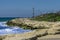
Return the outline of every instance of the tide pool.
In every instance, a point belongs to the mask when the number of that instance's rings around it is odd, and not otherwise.
[[[16,34],[28,32],[31,32],[31,30],[27,30],[14,26],[16,27],[11,27],[7,25],[6,26],[6,22],[0,22],[0,35],[12,34]]]

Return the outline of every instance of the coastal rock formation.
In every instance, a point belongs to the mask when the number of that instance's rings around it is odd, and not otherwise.
[[[46,34],[47,29],[43,29],[41,30],[34,30],[34,31],[21,34],[12,34],[14,35],[10,34],[12,35],[8,35],[5,37],[6,38],[2,40],[37,40],[38,37],[41,37],[47,34],[47,32]]]
[[[56,34],[53,34],[53,32],[50,34],[48,34],[47,30],[48,32],[48,29],[40,29],[42,30],[38,29],[36,30],[31,31],[33,32],[29,32],[21,34],[14,34],[6,35],[4,39],[2,40],[40,40],[45,39],[44,36],[47,36],[49,38],[51,38],[51,36],[49,36],[47,35],[51,35],[51,34],[54,35]],[[54,33],[55,31],[53,29]],[[55,37],[53,36],[55,38],[57,37],[55,36]],[[49,32],[50,32],[51,31],[49,31]],[[42,37],[42,38],[41,39],[41,37]]]
[[[16,26],[14,25],[20,26],[24,26],[29,27],[33,29],[35,28],[38,29],[47,28],[51,28],[53,26],[54,22],[49,22],[41,21],[43,22],[38,21],[30,20],[26,18],[21,18],[17,19],[14,19],[10,21],[7,22],[8,25],[12,25]]]
[[[40,39],[41,37],[44,38],[42,37],[49,35],[53,35],[60,34],[60,22],[51,22],[41,21],[37,21],[31,20],[27,18],[20,18],[18,19],[14,19],[10,21],[7,22],[8,25],[13,26],[19,26],[26,27],[26,25],[28,30],[28,27],[33,29],[35,29],[30,32],[28,32],[21,34],[14,34],[6,35],[4,39],[2,40],[42,40]],[[49,37],[50,36],[48,36],[48,37]]]
[[[17,19],[14,19],[10,21],[7,22],[8,25],[10,25],[10,24],[14,26],[16,25],[17,26],[21,26],[22,24],[22,27],[26,27],[28,30],[28,27],[32,29],[48,29],[47,33],[49,34],[53,34],[60,33],[60,22],[51,22],[41,21],[37,21],[31,20],[27,18],[21,18]]]
[[[42,37],[40,37],[36,40],[60,40],[60,34],[56,35],[49,35]]]

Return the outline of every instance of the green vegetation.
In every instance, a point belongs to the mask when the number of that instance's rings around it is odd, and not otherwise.
[[[57,13],[48,13],[41,15],[39,15],[33,18],[29,18],[32,20],[43,21],[48,21],[53,22],[60,21],[60,12],[55,12]],[[23,23],[19,24],[20,23],[14,23],[10,21],[9,22],[8,20],[7,25],[12,26],[19,26],[21,28],[26,29],[30,29],[33,30],[38,28],[34,28],[30,26]],[[40,29],[44,28],[45,29],[44,27],[40,27],[39,29]]]
[[[48,13],[41,15],[35,16],[37,17],[32,18],[32,20],[44,21],[50,21],[51,22],[60,21],[60,12],[55,12],[57,13]]]

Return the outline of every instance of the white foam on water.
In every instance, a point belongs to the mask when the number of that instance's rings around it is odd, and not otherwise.
[[[5,29],[6,32],[11,32],[13,30],[11,29]]]
[[[12,34],[21,33],[27,32],[31,32],[31,30],[25,30],[16,26],[14,27],[10,27],[6,25],[6,22],[0,22],[0,29],[1,27],[0,31],[0,35],[8,34]],[[4,28],[1,28],[2,27]],[[5,29],[5,27],[6,27],[6,28]]]
[[[0,22],[0,26],[4,26],[2,27],[7,26],[6,23],[7,22]]]

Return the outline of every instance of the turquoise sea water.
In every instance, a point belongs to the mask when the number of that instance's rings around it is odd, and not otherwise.
[[[11,27],[7,25],[6,24],[7,21],[15,18],[0,18],[0,35],[12,34],[22,33],[29,32],[32,30],[27,30],[20,28],[16,26],[15,27],[11,26]]]
[[[13,19],[18,18],[20,17],[0,17],[0,21],[7,21]]]

